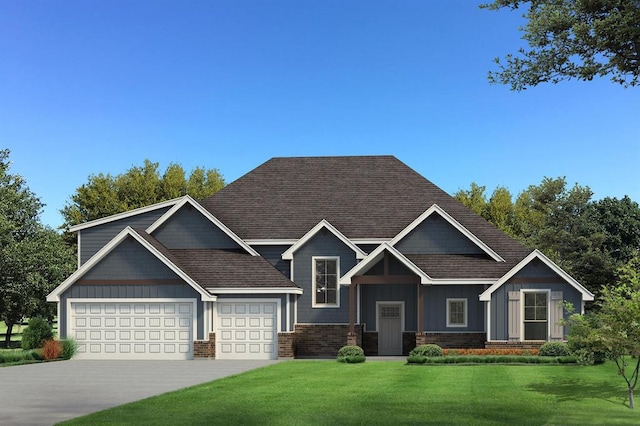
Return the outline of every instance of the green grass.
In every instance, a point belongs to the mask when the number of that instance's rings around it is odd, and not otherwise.
[[[611,363],[590,367],[559,365],[464,365],[410,366],[400,362],[368,362],[361,364],[345,364],[329,361],[288,361],[254,371],[140,401],[72,420],[67,424],[208,425],[213,424],[236,425],[408,425],[412,424],[477,425],[511,424],[526,425],[567,424],[640,424],[640,410],[629,410],[626,400],[626,386]],[[215,368],[213,362],[210,367],[204,361],[201,368]]]

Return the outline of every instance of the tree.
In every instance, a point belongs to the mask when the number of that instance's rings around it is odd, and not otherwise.
[[[67,229],[71,226],[93,220],[186,195],[190,195],[198,200],[213,194],[225,185],[224,179],[217,169],[206,169],[198,167],[193,170],[187,179],[184,169],[180,165],[173,163],[169,165],[161,176],[159,170],[159,163],[154,163],[146,159],[141,167],[133,166],[125,172],[116,176],[106,174],[90,175],[87,183],[77,188],[70,201],[61,210],[64,220],[63,228]]]
[[[490,82],[511,85],[512,90],[518,91],[546,82],[556,83],[565,80],[575,79],[586,81],[609,75],[613,81],[626,87],[640,85],[640,0],[534,0],[527,3],[520,0],[496,0],[480,7],[492,10],[507,8],[514,10],[526,3],[529,11],[522,16],[528,21],[520,30],[524,32],[523,39],[529,43],[529,49],[519,48],[518,55],[506,54],[506,65],[502,64],[499,58],[495,59],[501,71],[488,73]]]
[[[54,231],[41,225],[38,218],[42,205],[38,198],[30,191],[22,177],[9,173],[9,150],[1,150],[0,155],[0,319],[7,324],[6,343],[8,347],[14,325],[21,322],[26,316],[39,315],[53,319],[52,307],[46,303],[45,296],[73,270],[75,261],[72,250],[64,244],[61,236]]]

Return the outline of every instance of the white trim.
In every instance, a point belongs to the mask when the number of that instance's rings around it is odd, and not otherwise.
[[[468,327],[468,298],[446,298],[446,327],[451,328],[464,328]],[[450,302],[464,302],[464,320],[462,324],[455,324],[450,322]]]
[[[312,268],[311,272],[312,288],[312,308],[319,308],[323,309],[340,308],[340,290],[341,292],[340,283],[340,256],[312,256]],[[316,260],[336,260],[336,304],[324,303],[316,303],[316,295],[317,291],[316,286]]]
[[[81,265],[81,255],[82,251],[81,244],[81,232],[78,232],[77,235],[77,268],[75,269],[78,269]]]
[[[170,200],[135,209],[87,222],[70,227],[68,231],[73,232],[100,225],[129,217],[145,213],[162,208],[174,205],[185,197],[179,197]]]
[[[254,245],[286,245],[290,246],[294,244],[299,240],[296,239],[247,239],[243,240],[248,244],[253,246]]]
[[[298,249],[309,241],[318,232],[323,228],[325,228],[344,243],[348,247],[355,252],[356,259],[363,259],[368,255],[358,247],[336,228],[323,218],[321,221],[310,230],[288,249],[282,254],[282,260],[293,260],[293,255]]]
[[[546,308],[547,310],[546,315],[547,331],[545,341],[551,341],[551,325],[550,316],[551,290],[549,289],[520,289],[520,318],[521,324],[520,342],[536,341],[540,340],[525,340],[525,314],[525,299],[524,297],[525,293],[547,293],[547,298]]]
[[[351,241],[355,244],[361,245],[370,244],[374,245],[373,244],[377,245],[381,244],[385,242],[389,242],[392,240],[389,238],[352,238]]]
[[[290,299],[291,297],[289,293],[285,297],[286,320],[286,324],[285,330],[286,332],[290,332]]]
[[[206,218],[216,226],[241,247],[253,256],[259,256],[259,253],[233,232],[223,223],[196,201],[188,195],[186,195],[176,204],[150,226],[146,230],[147,233],[152,234],[157,229],[185,205],[189,204],[201,213]]]
[[[486,331],[486,336],[487,341],[491,341],[491,301],[487,301],[485,305],[486,305],[486,319],[487,319],[485,327]]]
[[[384,250],[387,250],[415,274],[420,277],[421,284],[432,284],[434,280],[430,277],[389,243],[384,243],[379,246],[361,262],[357,264],[340,279],[340,285],[347,285],[351,284],[351,278],[360,272],[364,273],[376,264],[376,263],[384,257]]]
[[[543,253],[536,249],[515,266],[501,278],[479,296],[479,301],[490,301],[492,293],[505,283],[534,259],[539,259],[569,284],[581,293],[583,301],[594,301],[594,295],[577,281],[548,258]]]
[[[167,258],[134,230],[130,227],[126,227],[77,270],[50,293],[47,297],[47,302],[59,302],[61,294],[68,288],[89,271],[114,249],[128,237],[133,238],[183,280],[200,294],[203,301],[215,301],[216,297],[208,293],[204,290],[190,277]]]
[[[361,325],[361,286],[359,285],[357,286],[356,287],[356,323]]]
[[[266,288],[225,288],[207,287],[206,290],[211,293],[216,294],[302,294],[303,290],[300,288],[291,287],[281,288],[272,288],[274,287]]]
[[[435,285],[490,285],[494,284],[497,280],[497,278],[480,278],[476,279],[470,278],[459,279],[443,278],[432,278],[430,284]]]
[[[434,213],[438,214],[450,224],[454,227],[488,255],[498,262],[506,262],[503,258],[480,239],[471,232],[443,209],[436,204],[434,204],[420,215],[410,224],[406,227],[397,235],[393,238],[389,244],[393,246],[405,237],[419,225],[428,217]]]

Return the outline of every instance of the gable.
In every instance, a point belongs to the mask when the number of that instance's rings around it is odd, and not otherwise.
[[[396,243],[395,247],[404,254],[464,254],[479,255],[485,253],[478,245],[474,244],[471,240],[438,214],[431,214]]]
[[[295,252],[308,243],[312,239],[319,235],[324,235],[331,234],[345,246],[353,251],[357,259],[362,259],[366,257],[366,253],[360,249],[357,245],[352,242],[337,229],[327,221],[323,219],[303,236],[298,241],[285,251],[282,254],[282,260],[292,260]]]
[[[244,250],[241,246],[190,204],[185,204],[176,211],[159,226],[153,232],[153,236],[165,246],[169,249],[219,249]]]
[[[137,241],[131,237],[128,237],[91,268],[81,279],[81,281],[100,280],[155,280],[178,279],[180,278],[155,256],[152,254]]]

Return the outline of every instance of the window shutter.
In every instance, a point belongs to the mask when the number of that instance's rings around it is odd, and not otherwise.
[[[521,291],[508,291],[508,336],[509,340],[520,340],[521,318],[520,299]]]
[[[563,309],[562,305],[563,297],[563,292],[559,291],[551,291],[550,311],[549,320],[550,318],[551,340],[562,340],[564,337],[564,327],[558,322],[563,319]]]

